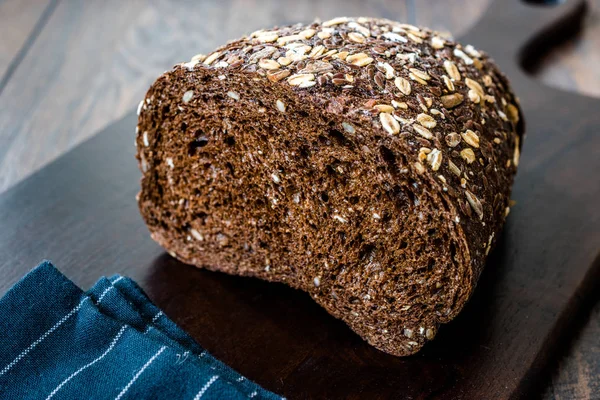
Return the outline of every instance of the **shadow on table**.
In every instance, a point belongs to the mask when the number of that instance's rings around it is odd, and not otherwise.
[[[474,296],[457,319],[441,328],[436,339],[415,356],[403,358],[388,355],[373,348],[357,336],[342,322],[330,316],[305,293],[279,284],[207,271],[184,265],[166,254],[159,256],[154,262],[144,282],[150,296],[165,313],[192,335],[207,350],[245,375],[272,390],[289,393],[317,393],[328,396],[343,396],[359,393],[369,387],[377,387],[376,393],[388,395],[413,393],[419,397],[440,392],[452,385],[465,371],[458,371],[482,352],[493,350],[486,346],[498,328],[492,325],[497,303],[496,288],[503,280],[505,272],[499,266],[503,264],[504,242],[501,238],[486,267]]]

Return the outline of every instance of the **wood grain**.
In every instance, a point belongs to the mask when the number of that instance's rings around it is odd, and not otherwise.
[[[53,4],[51,0],[4,0],[0,2],[0,91],[5,82],[11,77],[8,75],[12,63],[13,68],[17,66],[19,59],[25,55],[28,49],[28,38],[35,40],[35,31],[37,26],[38,34],[43,28],[46,18],[44,16],[48,17],[51,13]]]
[[[19,53],[19,49],[31,38],[31,43],[0,96],[0,192],[22,179],[130,110],[137,102],[149,84],[159,73],[192,54],[208,50],[219,43],[259,27],[311,19],[318,15],[325,19],[339,14],[358,15],[378,15],[455,32],[456,36],[468,30],[489,4],[489,0],[450,0],[443,3],[433,0],[385,1],[345,1],[342,9],[338,4],[315,1],[261,2],[258,8],[254,2],[239,0],[195,2],[179,2],[175,8],[172,2],[164,0],[123,2],[114,0],[102,2],[60,1],[40,26],[41,34],[30,36],[51,1],[21,0],[0,0],[0,77]],[[600,69],[591,66],[599,66],[600,48],[600,0],[591,0],[592,13],[581,36],[550,55],[545,61],[538,75],[542,81],[554,86],[598,96],[600,92]],[[570,356],[565,357],[552,379],[552,388],[546,394],[546,398],[600,398],[599,380],[600,318],[596,310],[571,350]]]
[[[106,122],[123,114],[126,107],[130,107],[137,93],[134,88],[136,84],[141,88],[140,79],[136,66],[141,68],[142,62],[130,66],[129,60],[119,51],[118,43],[122,41],[131,20],[139,16],[133,2],[119,2],[116,14],[102,2],[72,2],[64,1],[59,3],[44,29],[0,95],[0,140],[7,145],[0,147],[0,168],[3,172],[0,178],[0,190],[42,166],[88,136]],[[111,21],[111,29],[106,29],[106,21]],[[122,81],[132,81],[123,86]]]
[[[600,0],[588,0],[590,9],[580,34],[548,54],[540,65],[535,76],[542,82],[550,86],[595,97],[600,98],[600,28]],[[598,298],[595,306],[589,316],[580,324],[576,337],[552,370],[547,389],[543,395],[544,400],[569,400],[600,399],[600,302]]]
[[[541,81],[551,86],[595,97],[600,97],[600,0],[588,0],[589,12],[580,35],[570,40],[564,45],[557,48],[547,56],[537,71],[537,75]]]
[[[572,344],[563,355],[552,372],[550,382],[544,394],[544,399],[570,400],[600,399],[600,302],[597,302],[589,317],[579,328],[581,329]]]

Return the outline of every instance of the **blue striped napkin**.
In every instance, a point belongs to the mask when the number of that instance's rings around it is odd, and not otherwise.
[[[210,355],[154,305],[135,282],[119,275],[100,279],[89,291],[84,292],[58,271],[51,263],[45,261],[18,282],[0,301],[0,398],[5,399],[215,399],[280,399],[282,398],[256,385]]]

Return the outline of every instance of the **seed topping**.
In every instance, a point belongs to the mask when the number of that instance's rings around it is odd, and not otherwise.
[[[470,148],[464,148],[460,153],[461,157],[469,164],[473,163],[474,162],[476,158],[474,153],[472,149]]]
[[[286,111],[286,107],[285,103],[281,100],[279,98],[276,102],[276,107],[280,112],[285,113]]]
[[[445,60],[443,64],[444,68],[446,72],[450,78],[451,79],[455,81],[459,81],[461,80],[461,76],[459,71],[455,64],[451,61],[449,60]]]
[[[463,102],[464,98],[462,94],[458,93],[453,93],[455,94],[452,94],[441,96],[440,100],[441,100],[443,106],[448,109],[451,109],[459,105]]]
[[[438,36],[434,36],[431,40],[431,44],[434,49],[440,49],[444,48],[445,44],[445,41],[439,37]]]
[[[437,124],[437,123],[434,118],[427,114],[422,113],[417,116],[417,121],[423,126],[430,129],[434,128]]]
[[[270,59],[269,59],[263,58],[265,59],[261,59],[258,63],[259,67],[260,67],[267,70],[276,70],[280,68],[281,66],[277,61]]]
[[[399,133],[400,129],[399,123],[398,123],[390,113],[383,112],[379,114],[380,121],[381,123],[383,128],[390,134],[395,134]]]
[[[365,66],[370,64],[373,62],[373,58],[369,57],[367,54],[363,53],[359,53],[351,55],[350,55],[346,57],[346,62],[358,66]]]
[[[483,220],[483,207],[480,201],[473,193],[468,190],[465,190],[465,194],[469,203],[471,206],[473,210],[478,216],[480,220]]]
[[[479,136],[473,131],[468,129],[463,133],[461,135],[465,142],[467,143],[471,146],[475,148],[479,148]]]
[[[396,77],[394,83],[397,88],[405,95],[410,95],[411,91],[411,86],[409,81],[404,78],[400,77]]]
[[[190,90],[188,91],[187,91],[183,94],[182,99],[183,103],[185,103],[187,104],[192,98],[194,94],[195,93],[191,90]]]
[[[418,134],[427,139],[432,139],[433,137],[433,135],[430,130],[429,130],[423,126],[418,124],[414,124],[413,127],[413,128]]]
[[[431,167],[433,171],[437,171],[441,165],[442,161],[442,154],[440,150],[436,149],[433,149],[427,156],[427,161]]]

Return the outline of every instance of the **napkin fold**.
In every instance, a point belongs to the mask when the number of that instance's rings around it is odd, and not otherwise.
[[[140,287],[131,279],[118,275],[101,279],[87,292],[83,291],[61,273],[49,261],[44,261],[12,287],[0,301],[0,399],[188,399],[282,399],[245,378],[226,365],[214,358],[152,303]]]

